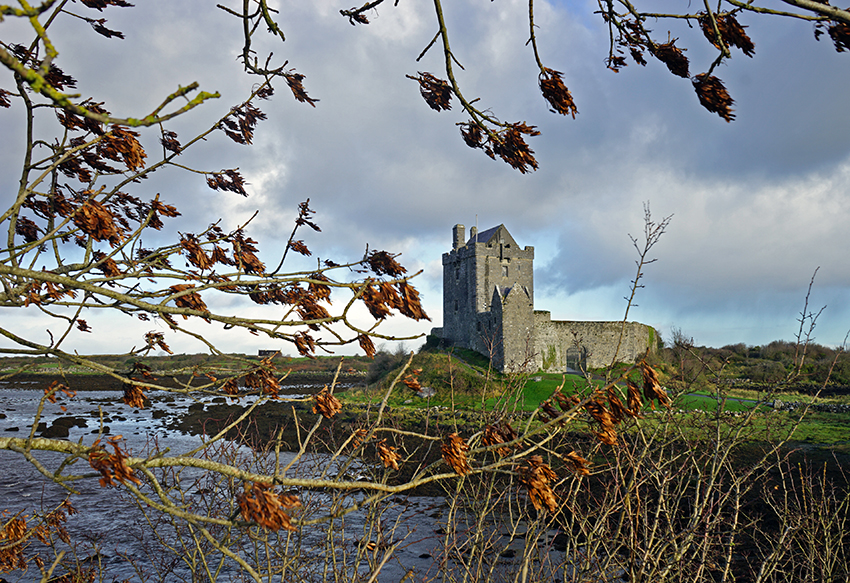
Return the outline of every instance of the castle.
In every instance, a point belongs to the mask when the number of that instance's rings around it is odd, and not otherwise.
[[[443,328],[433,328],[432,334],[449,344],[471,349],[490,357],[493,367],[502,372],[583,370],[607,366],[613,361],[622,362],[633,361],[655,347],[654,328],[635,322],[552,321],[550,312],[535,310],[533,271],[534,247],[520,248],[503,224],[481,232],[472,227],[469,240],[465,240],[465,226],[458,224],[453,227],[453,249],[442,256],[443,272]]]

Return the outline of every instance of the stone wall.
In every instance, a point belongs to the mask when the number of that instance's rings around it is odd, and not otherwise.
[[[536,365],[539,369],[552,372],[565,370],[566,364],[566,351],[571,348],[586,348],[586,364],[588,368],[597,368],[607,366],[614,360],[618,362],[633,362],[643,356],[647,350],[655,350],[655,333],[651,327],[635,322],[626,322],[622,341],[615,357],[619,337],[623,326],[623,322],[552,321],[550,311],[534,311],[534,340]]]
[[[533,302],[526,288],[516,285],[504,294],[497,288],[494,294],[492,304],[492,313],[494,321],[501,323],[500,345],[501,350],[497,352],[498,358],[493,361],[494,368],[504,372],[532,372],[538,370],[534,356],[534,345]]]

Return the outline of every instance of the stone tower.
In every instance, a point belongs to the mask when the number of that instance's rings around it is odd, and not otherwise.
[[[507,371],[524,370],[529,362],[533,362],[534,328],[533,299],[533,247],[520,248],[503,224],[479,233],[473,226],[467,241],[464,225],[455,225],[453,229],[453,249],[442,256],[443,268],[444,321],[441,335],[443,339],[455,345],[469,348],[490,356],[495,369]]]

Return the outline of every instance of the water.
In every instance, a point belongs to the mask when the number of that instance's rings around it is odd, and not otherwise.
[[[102,488],[96,477],[72,483],[79,492],[70,499],[78,514],[70,516],[66,524],[72,540],[80,544],[80,553],[102,564],[101,581],[192,580],[188,567],[179,563],[164,573],[162,564],[173,560],[173,556],[149,552],[157,547],[150,525],[142,511],[119,488]],[[339,549],[322,548],[324,526],[304,529],[299,545],[313,549],[312,568],[316,569],[333,553],[352,564],[352,557],[369,542],[377,542],[373,556],[380,556],[383,535],[373,529],[374,524],[407,538],[396,550],[393,561],[384,566],[380,580],[400,580],[410,567],[422,573],[435,570],[433,558],[439,540],[437,523],[442,515],[443,499],[427,497],[397,497],[388,502],[383,514],[375,524],[367,520],[364,510],[348,516],[338,532]],[[170,448],[171,454],[193,450],[201,444],[201,438],[169,430],[167,425],[199,400],[176,394],[165,399],[154,399],[149,408],[135,411],[121,401],[123,393],[116,391],[77,392],[76,397],[55,404],[47,403],[40,421],[50,426],[56,418],[71,416],[82,419],[85,427],[69,427],[69,441],[91,444],[95,440],[102,422],[110,436],[123,435],[123,448],[135,455],[143,455],[154,443],[161,449]],[[18,453],[0,449],[0,509],[27,514],[52,509],[68,495],[67,491],[44,477]],[[44,394],[40,390],[0,388],[0,403],[6,419],[0,419],[0,437],[27,437],[39,401]],[[189,469],[179,476],[184,503],[201,505],[212,500],[230,504],[242,485],[202,480],[203,472]],[[312,456],[303,461],[289,473],[310,477],[328,469],[333,476],[335,469],[327,466],[328,456]],[[215,455],[238,456],[247,463],[270,465],[274,458],[259,459],[247,448],[225,443]],[[299,493],[309,513],[326,511],[331,499],[324,493],[304,491]],[[35,458],[50,471],[54,471],[64,456],[50,452],[35,452]],[[166,523],[157,526],[156,533],[172,544],[186,534]],[[241,573],[232,560],[227,560],[220,581],[235,578]],[[28,573],[3,574],[9,581],[38,579],[37,572],[31,569]],[[93,472],[85,460],[79,460],[67,473],[83,474]],[[360,475],[369,468],[355,462],[348,474]],[[364,494],[356,493],[347,496],[347,503],[358,502]],[[288,463],[294,454],[285,451],[280,458],[281,465]],[[369,571],[368,560],[356,570]],[[33,543],[33,548],[46,549],[39,543]],[[135,568],[128,563],[128,557],[135,562]],[[200,399],[208,404],[213,398]]]

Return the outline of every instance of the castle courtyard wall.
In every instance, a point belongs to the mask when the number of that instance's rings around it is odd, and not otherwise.
[[[584,348],[586,352],[586,366],[591,369],[609,366],[616,355],[616,362],[632,362],[643,357],[648,349],[654,349],[655,332],[651,327],[637,322],[626,322],[624,331],[622,321],[604,322],[578,321],[552,321],[550,311],[534,311],[534,334],[535,358],[538,369],[550,372],[565,371],[567,351],[571,348]],[[622,329],[623,338],[618,351],[616,346]]]

